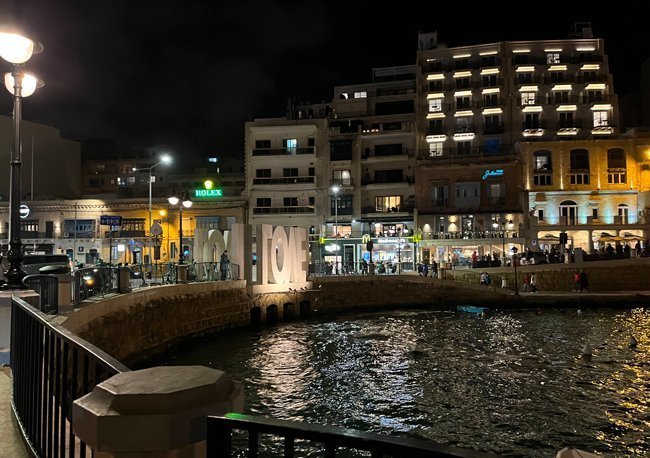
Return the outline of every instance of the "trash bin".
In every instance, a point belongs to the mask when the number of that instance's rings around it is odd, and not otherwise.
[[[61,265],[49,265],[39,268],[39,274],[48,275],[56,278],[56,285],[50,292],[50,297],[47,298],[51,305],[58,312],[72,311],[72,278],[69,266]]]
[[[129,268],[123,266],[118,268],[118,293],[126,293],[131,292],[130,277],[131,272]]]
[[[181,284],[182,283],[188,283],[188,273],[189,265],[187,264],[177,264],[177,283]]]

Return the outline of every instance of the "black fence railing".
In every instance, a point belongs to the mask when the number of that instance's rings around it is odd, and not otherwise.
[[[63,328],[48,321],[45,315],[17,297],[12,297],[11,354],[13,399],[12,406],[33,455],[40,457],[84,457],[93,455],[92,451],[84,442],[77,438],[72,430],[72,404],[74,400],[92,391],[96,385],[118,373],[129,371],[127,367],[101,350]]]
[[[263,435],[278,438],[274,444],[279,450],[274,450],[271,456],[282,456],[286,457],[307,456],[306,452],[323,451],[319,456],[335,457],[339,451],[342,456],[349,456],[351,450],[365,453],[361,456],[383,457],[383,456],[398,457],[463,458],[488,458],[497,456],[471,450],[441,445],[421,440],[409,439],[360,431],[347,428],[320,425],[238,414],[227,414],[221,417],[207,416],[207,458],[218,457],[244,456],[237,453],[245,448],[248,457],[254,458],[260,456],[260,449],[269,449],[261,441]],[[244,431],[248,433],[248,440],[240,445],[232,437],[233,431]]]

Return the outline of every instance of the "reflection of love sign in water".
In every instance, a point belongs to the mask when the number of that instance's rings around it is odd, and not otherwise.
[[[257,284],[286,284],[306,282],[307,276],[308,244],[306,228],[274,226],[265,224],[257,226],[256,251],[256,258],[255,267],[257,271]],[[232,225],[231,230],[222,232],[215,229],[195,228],[193,251],[195,262],[218,262],[221,255],[227,249],[231,263],[241,266],[244,279],[250,283],[252,279],[253,254],[252,233],[252,226],[237,223]]]

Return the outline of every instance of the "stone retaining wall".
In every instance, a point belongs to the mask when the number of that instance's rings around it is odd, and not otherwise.
[[[378,310],[390,307],[445,307],[461,304],[483,305],[504,307],[539,306],[569,306],[589,302],[600,304],[605,296],[587,298],[583,295],[553,295],[531,302],[531,296],[512,296],[514,269],[490,269],[494,286],[486,287],[479,285],[481,269],[447,271],[445,280],[413,275],[335,276],[314,278],[312,290],[250,295],[244,281],[198,283],[147,288],[83,306],[74,312],[54,318],[65,327],[129,366],[161,353],[188,338],[251,325],[252,309],[259,308],[257,315],[261,324],[276,318],[280,320],[357,310]],[[539,291],[570,291],[573,286],[573,270],[583,267],[589,276],[590,292],[609,291],[631,291],[630,297],[620,295],[609,301],[629,305],[636,290],[645,290],[650,283],[650,259],[560,266],[522,266],[518,271],[520,283],[526,271],[536,271]],[[508,288],[500,288],[502,276],[506,278]],[[285,309],[291,315],[284,318]]]
[[[517,271],[519,290],[522,286],[524,275],[528,272],[535,272],[537,284],[539,291],[572,291],[574,287],[574,271],[583,269],[587,274],[590,292],[623,292],[647,290],[650,283],[650,258],[639,258],[641,259],[620,260],[601,262],[591,262],[576,264],[551,264],[528,266],[518,266]],[[445,278],[468,284],[480,284],[480,276],[483,271],[487,271],[490,275],[494,286],[500,287],[502,278],[506,278],[507,289],[514,290],[514,267],[508,268],[445,270]]]
[[[248,326],[250,319],[250,305],[244,281],[197,283],[181,285],[169,285],[144,289],[110,298],[98,303],[88,304],[73,312],[62,317],[64,327],[97,346],[115,358],[129,366],[170,348],[187,337],[222,331],[232,328]]]

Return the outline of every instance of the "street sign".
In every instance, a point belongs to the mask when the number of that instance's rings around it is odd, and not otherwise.
[[[100,218],[100,225],[117,226],[121,226],[122,224],[122,217],[118,215],[101,215]]]
[[[152,226],[151,225],[150,233],[155,236],[159,236],[162,234],[163,230],[161,224],[157,222],[154,222]]]

